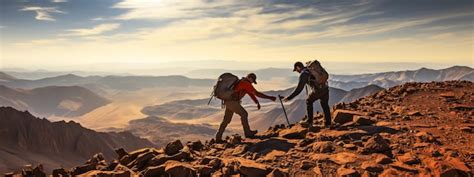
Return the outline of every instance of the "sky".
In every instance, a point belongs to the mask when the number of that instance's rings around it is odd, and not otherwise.
[[[108,69],[113,68],[114,64],[127,65],[159,66],[164,63],[193,61],[193,65],[203,68],[212,65],[213,61],[224,61],[240,62],[250,66],[252,62],[264,63],[270,67],[275,63],[291,63],[296,60],[308,60],[317,58],[323,62],[354,63],[424,63],[448,65],[462,65],[473,66],[474,54],[474,0],[356,0],[346,1],[324,0],[286,0],[218,0],[21,0],[0,0],[0,68],[55,69],[66,67],[70,69]]]

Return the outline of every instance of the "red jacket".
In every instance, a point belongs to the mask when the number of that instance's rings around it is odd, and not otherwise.
[[[239,100],[240,100],[246,95],[244,94],[248,94],[256,104],[260,104],[259,103],[256,97],[264,98],[268,99],[272,99],[274,97],[269,96],[257,91],[253,86],[251,82],[245,78],[242,78],[234,88],[234,96]]]

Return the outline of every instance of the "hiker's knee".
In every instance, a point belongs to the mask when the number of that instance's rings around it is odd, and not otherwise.
[[[247,118],[248,116],[248,112],[246,111],[242,111],[240,114],[241,117],[243,118]]]
[[[231,122],[231,119],[224,118],[221,124],[222,125],[226,126],[227,125]]]

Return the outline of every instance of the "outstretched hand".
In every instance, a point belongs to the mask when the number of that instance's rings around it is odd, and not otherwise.
[[[259,111],[261,108],[261,106],[258,102],[257,107]]]
[[[270,100],[275,101],[276,101],[277,98],[273,96],[270,98]]]

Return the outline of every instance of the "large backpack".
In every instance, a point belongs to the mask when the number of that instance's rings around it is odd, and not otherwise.
[[[236,76],[230,73],[224,73],[218,77],[218,79],[213,91],[213,96],[218,98],[222,100],[223,101],[232,100],[233,89],[235,85],[239,82],[239,78]]]
[[[321,86],[323,86],[327,84],[327,82],[329,75],[327,71],[323,68],[318,60],[313,60],[315,61],[311,61],[307,62],[307,67],[310,72],[314,77],[317,84]]]

